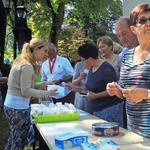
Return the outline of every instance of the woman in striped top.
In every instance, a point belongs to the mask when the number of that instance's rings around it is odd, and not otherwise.
[[[131,30],[132,30],[134,34],[136,34],[139,42],[139,46],[129,50],[124,56],[122,62],[120,77],[118,84],[114,82],[107,84],[107,90],[109,94],[109,95],[113,96],[115,95],[121,98],[126,98],[127,102],[126,104],[127,122],[128,129],[145,137],[150,138],[150,39],[150,5],[148,4],[142,4],[144,3],[137,5],[132,11],[130,15],[131,23],[132,21]]]

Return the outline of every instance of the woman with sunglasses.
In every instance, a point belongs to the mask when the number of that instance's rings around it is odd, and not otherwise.
[[[132,31],[137,37],[139,42],[138,46],[132,49],[131,49],[124,55],[121,69],[121,73],[120,78],[118,83],[113,82],[108,84],[107,86],[107,90],[109,94],[109,95],[113,96],[115,95],[121,98],[126,98],[126,102],[127,124],[127,128],[131,131],[135,132],[145,137],[150,138],[150,4],[145,4],[143,3],[138,5],[131,11],[130,17],[132,24],[130,27]]]
[[[8,81],[8,88],[7,93],[4,104],[4,108],[5,114],[9,124],[10,129],[10,133],[7,144],[6,143],[5,150],[23,150],[26,144],[32,140],[33,136],[33,132],[30,113],[30,105],[29,107],[30,99],[31,97],[35,97],[39,98],[56,95],[56,90],[44,90],[36,89],[36,86],[34,82],[34,78],[35,74],[37,71],[37,61],[42,61],[46,59],[48,54],[47,43],[43,40],[39,38],[34,38],[28,43],[24,43],[21,55],[16,58],[13,63],[9,74]]]

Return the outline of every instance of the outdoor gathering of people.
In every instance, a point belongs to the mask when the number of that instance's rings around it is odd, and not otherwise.
[[[8,84],[7,94],[2,105],[1,88],[0,91],[0,108],[4,107],[4,111],[10,128],[8,140],[5,146],[5,150],[23,150],[26,145],[34,141],[34,130],[31,115],[31,104],[36,97],[38,103],[42,103],[48,105],[52,103],[56,104],[58,102],[63,103],[71,103],[78,109],[80,109],[97,117],[109,122],[116,122],[121,127],[138,134],[143,137],[150,138],[150,4],[140,3],[131,12],[129,17],[122,17],[117,20],[115,24],[115,33],[121,43],[117,43],[122,49],[122,51],[117,52],[115,42],[110,36],[106,35],[98,37],[96,43],[84,42],[78,48],[77,52],[79,60],[73,67],[70,61],[65,57],[59,55],[57,46],[53,42],[48,42],[41,38],[33,38],[28,42],[23,45],[21,53],[12,63],[10,72],[8,78],[3,76],[0,71],[0,89],[2,84]],[[54,89],[48,90],[47,86],[57,85],[64,88],[64,94],[60,96],[57,94],[60,92]]]

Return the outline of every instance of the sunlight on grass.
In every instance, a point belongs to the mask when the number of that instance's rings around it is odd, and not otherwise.
[[[34,149],[30,146],[27,146],[23,149],[26,150],[32,150]]]

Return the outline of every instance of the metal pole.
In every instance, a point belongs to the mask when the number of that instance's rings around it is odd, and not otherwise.
[[[5,8],[3,7],[2,2],[1,0],[0,5],[0,12],[1,10],[0,17],[0,23],[1,21],[0,26],[0,54],[1,52],[0,57],[0,69],[3,69],[4,59],[4,54],[5,42],[6,28],[7,16],[7,12]]]
[[[14,60],[17,56],[17,42],[14,36],[13,50],[14,48]]]
[[[19,53],[21,53],[22,47],[24,43],[25,42],[29,41],[31,38],[31,31],[28,27],[27,24],[26,15],[27,11],[25,7],[24,6],[24,1],[22,0],[22,5],[20,6],[19,7],[17,1],[19,0],[14,0],[14,22],[13,26],[14,40],[14,58],[16,58],[17,53],[17,49]],[[21,11],[23,14],[24,15],[26,16],[22,16]],[[17,15],[20,14],[20,16]]]
[[[17,6],[17,0],[14,0],[14,21],[13,28],[16,29],[17,23],[17,8],[16,10]],[[14,60],[16,58],[17,54],[17,43],[15,35],[14,36],[14,42],[13,46],[14,50]]]

